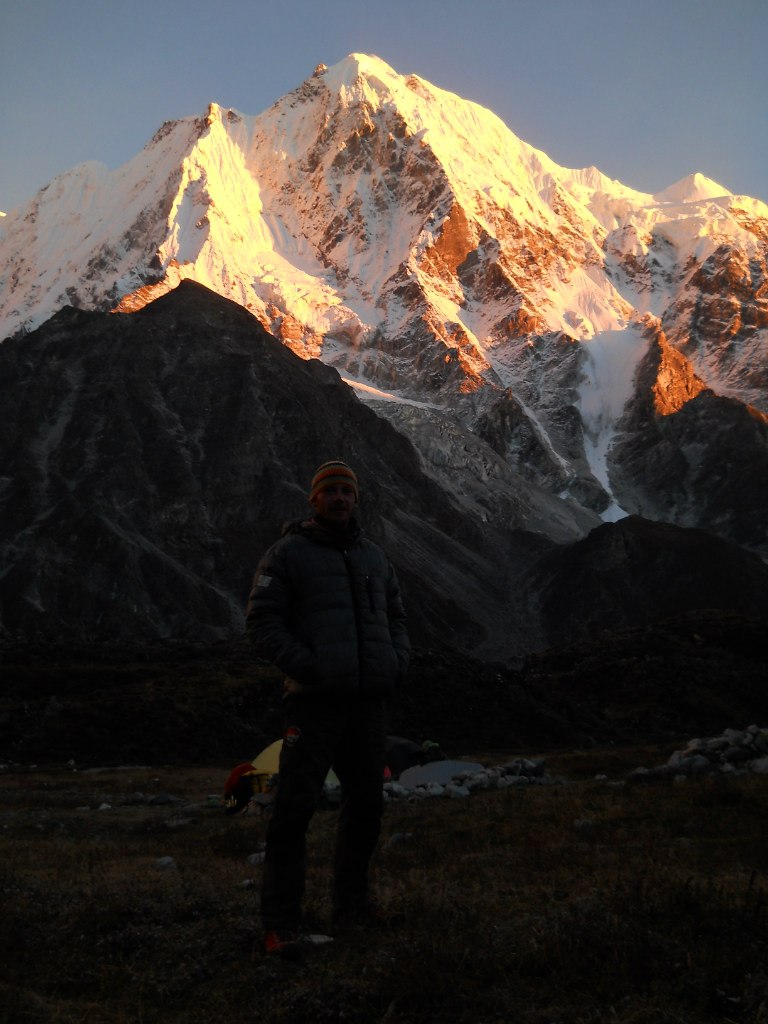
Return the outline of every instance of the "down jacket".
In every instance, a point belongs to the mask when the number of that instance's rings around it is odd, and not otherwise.
[[[312,521],[288,523],[281,539],[266,552],[256,571],[246,616],[247,637],[259,654],[273,662],[308,695],[382,697],[390,694],[407,669],[410,647],[405,624],[405,615],[395,571],[380,547],[365,538],[355,523],[341,534]]]

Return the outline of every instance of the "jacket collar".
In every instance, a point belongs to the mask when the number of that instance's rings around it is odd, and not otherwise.
[[[362,536],[362,531],[357,521],[353,517],[345,527],[341,528],[316,515],[311,519],[298,522],[296,530],[290,532],[298,532],[310,537],[313,541],[342,549],[350,547],[358,543]]]

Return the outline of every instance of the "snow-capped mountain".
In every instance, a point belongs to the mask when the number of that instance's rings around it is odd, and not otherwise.
[[[759,475],[768,464],[768,271],[768,207],[695,174],[651,197],[610,179],[594,168],[567,170],[519,139],[492,112],[433,86],[415,75],[401,76],[376,57],[353,54],[330,69],[320,66],[302,85],[256,117],[212,105],[204,116],[164,124],[141,153],[116,171],[86,163],[55,179],[25,207],[11,212],[0,227],[0,337],[34,329],[64,305],[130,313],[190,278],[241,304],[296,354],[333,365],[363,400],[414,440],[427,473],[454,492],[481,520],[534,529],[560,540],[580,536],[593,525],[634,512],[687,525],[703,525],[758,550],[768,550],[767,526]],[[717,486],[701,467],[720,465]],[[728,447],[738,436],[740,464]]]

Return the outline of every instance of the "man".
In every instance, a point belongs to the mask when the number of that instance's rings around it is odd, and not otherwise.
[[[282,538],[267,551],[257,569],[247,610],[247,635],[259,653],[271,660],[284,672],[285,727],[276,794],[267,831],[261,904],[266,950],[272,954],[296,956],[305,878],[305,835],[330,767],[341,783],[342,796],[333,869],[332,906],[336,923],[363,922],[376,915],[369,896],[368,869],[379,835],[382,812],[387,701],[407,670],[410,649],[396,573],[381,548],[364,537],[354,515],[359,499],[356,473],[344,462],[335,460],[320,465],[312,480],[309,498],[314,511],[312,519],[286,524]]]

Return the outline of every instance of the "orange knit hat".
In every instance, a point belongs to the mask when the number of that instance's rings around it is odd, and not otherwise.
[[[317,494],[326,487],[341,483],[350,486],[354,489],[356,500],[359,496],[358,483],[356,474],[347,464],[340,460],[331,460],[322,464],[315,473],[312,480],[309,497],[310,502],[313,502]]]

